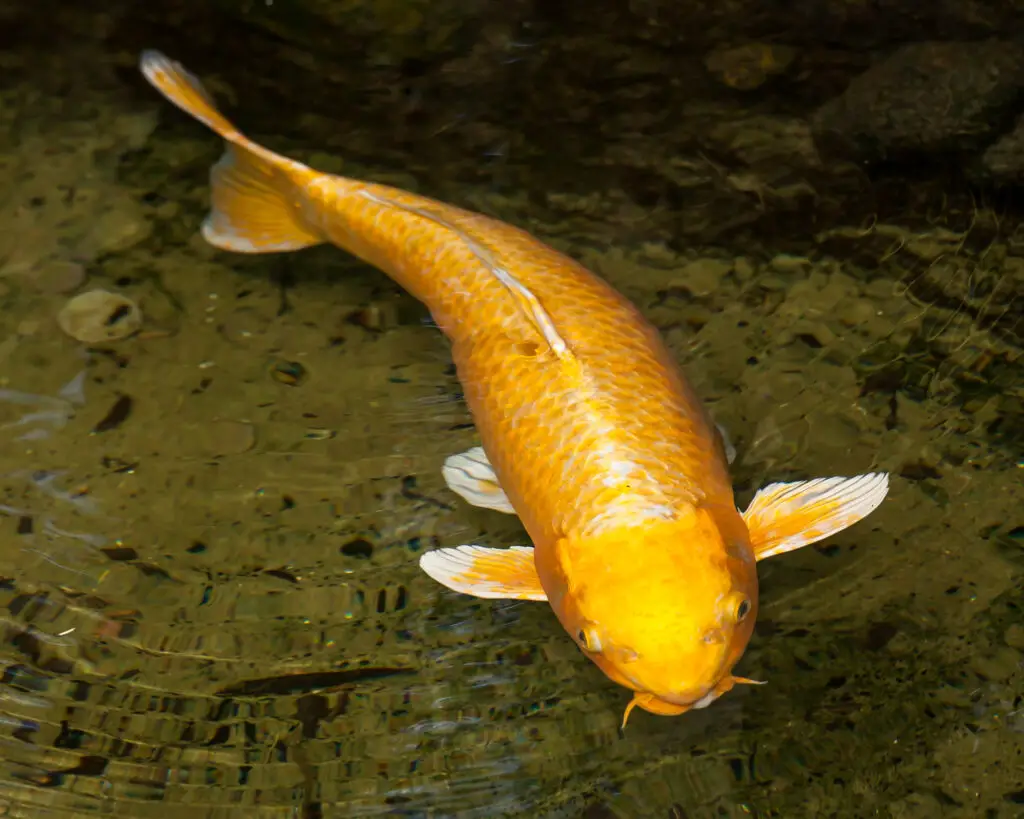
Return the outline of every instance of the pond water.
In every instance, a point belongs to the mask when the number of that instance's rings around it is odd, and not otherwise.
[[[603,195],[546,188],[551,162],[471,157],[452,170],[392,146],[367,159],[367,139],[387,144],[389,133],[362,130],[360,161],[347,158],[337,124],[292,118],[279,132],[245,75],[285,70],[257,63],[210,83],[254,137],[319,168],[409,187],[516,222],[606,277],[656,324],[739,453],[732,470],[741,507],[766,482],[883,469],[894,476],[888,500],[864,522],[820,545],[762,563],[762,614],[738,673],[766,681],[678,719],[635,713],[624,736],[617,731],[627,697],[580,654],[545,605],[476,600],[443,590],[416,567],[424,549],[470,542],[502,546],[525,542],[514,519],[466,505],[443,485],[442,460],[476,443],[445,343],[423,308],[380,274],[331,247],[278,257],[242,257],[213,250],[197,235],[220,142],[130,75],[136,53],[87,53],[108,63],[80,74],[69,54],[10,54],[20,81],[2,92],[4,193],[0,264],[0,815],[15,817],[249,818],[462,817],[1010,817],[1024,814],[1024,553],[1024,361],[1021,346],[1024,251],[992,210],[951,210],[928,225],[895,219],[705,245],[667,240],[664,225],[699,218],[684,202],[658,204],[659,229],[646,233],[643,211],[610,189]],[[125,295],[142,309],[142,329],[128,338],[80,343],[61,330],[57,317],[74,294],[97,288]],[[570,202],[573,216],[552,217],[552,202]],[[467,181],[466,164],[494,169]]]

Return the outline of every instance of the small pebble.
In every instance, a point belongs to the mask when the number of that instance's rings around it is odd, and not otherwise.
[[[894,280],[884,279],[877,279],[868,283],[864,288],[864,295],[876,302],[892,299],[901,285]]]
[[[384,319],[383,314],[379,306],[372,304],[351,313],[348,318],[350,322],[371,331],[382,331],[384,324]]]
[[[877,308],[872,301],[861,298],[852,298],[837,305],[834,316],[844,325],[850,327],[856,327],[864,325],[876,318]]]
[[[792,339],[798,339],[814,349],[831,346],[836,343],[836,336],[823,322],[801,321],[795,321],[786,334]]]
[[[733,271],[735,275],[742,283],[750,280],[756,272],[756,268],[752,261],[746,257],[737,257],[733,264]]]
[[[639,256],[644,263],[663,268],[669,268],[675,266],[678,262],[678,255],[663,242],[648,242],[641,245]]]
[[[116,206],[104,212],[95,220],[87,240],[87,248],[95,255],[121,252],[138,244],[148,238],[153,228],[151,223],[134,207]]]
[[[1002,682],[1011,677],[1019,668],[1021,657],[1020,652],[1010,646],[1006,646],[995,650],[991,655],[976,657],[971,664],[974,671],[980,676],[992,682]]]
[[[163,220],[168,220],[176,218],[180,212],[180,203],[176,201],[167,201],[158,206],[155,210],[156,217]]]
[[[903,247],[910,252],[922,259],[929,261],[933,261],[944,255],[949,253],[951,249],[951,243],[947,241],[938,241],[925,237],[920,237],[906,242]]]
[[[304,366],[298,362],[279,360],[272,365],[271,372],[272,377],[279,382],[291,386],[298,386],[306,380],[307,372]]]
[[[395,327],[401,324],[398,308],[398,301],[382,301],[372,303],[363,308],[355,311],[348,316],[348,321],[372,332],[382,332]]]
[[[733,262],[709,258],[693,260],[684,266],[680,273],[679,277],[672,280],[669,286],[685,289],[697,297],[707,296],[717,290],[723,281],[733,268]]]
[[[126,338],[139,330],[142,324],[141,310],[133,301],[119,294],[97,289],[76,296],[68,301],[57,316],[58,324],[66,334],[79,341],[90,344],[102,343]]]
[[[33,286],[44,293],[60,294],[69,293],[75,290],[84,282],[86,275],[85,267],[75,262],[59,260],[52,260],[31,274],[30,281]]]
[[[1016,623],[1008,627],[1004,634],[1004,640],[1007,645],[1013,648],[1024,650],[1024,625]]]
[[[771,76],[785,72],[797,56],[797,51],[789,46],[773,43],[762,43],[754,42],[728,48],[717,49],[708,54],[704,61],[706,69],[727,86],[740,90],[751,90],[760,86]]]
[[[960,689],[945,685],[934,691],[933,697],[938,704],[960,708],[967,708],[972,704],[967,693]]]
[[[810,260],[805,257],[786,254],[779,254],[772,258],[769,264],[774,271],[781,273],[789,273],[802,271],[811,264]]]

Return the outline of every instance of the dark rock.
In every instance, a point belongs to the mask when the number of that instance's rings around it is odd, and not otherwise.
[[[211,2],[110,0],[96,15],[86,5],[44,0],[31,4],[0,0],[6,38],[25,54],[46,53],[54,40],[66,39],[106,56],[123,85],[139,89],[129,106],[181,124],[138,76],[136,58],[141,47],[162,49],[203,79],[227,114],[251,135],[316,168],[415,190],[517,224],[557,224],[568,236],[579,222],[605,221],[608,245],[650,241],[670,247],[765,235],[783,242],[825,227],[929,211],[929,202],[975,201],[964,183],[1014,182],[1017,137],[1001,140],[1024,110],[1024,45],[993,38],[1024,29],[1024,7],[995,0],[872,0],[811,0],[782,4],[751,0],[633,0],[479,3],[429,0],[215,0]],[[30,60],[9,70],[11,81],[35,84],[54,100],[68,94],[77,78]],[[888,167],[863,167],[863,160],[910,158]],[[924,166],[957,154],[937,172]]]
[[[818,142],[848,157],[870,161],[896,158],[902,155],[966,153],[980,150],[1004,129],[1019,108],[1024,87],[1024,46],[1013,42],[993,40],[982,42],[945,42],[915,43],[902,46],[852,81],[843,95],[825,104],[812,117]]]
[[[977,175],[983,179],[987,178],[994,182],[1006,184],[1024,182],[1024,115],[1017,120],[1013,129],[1000,138],[985,151],[981,160],[981,172]]]

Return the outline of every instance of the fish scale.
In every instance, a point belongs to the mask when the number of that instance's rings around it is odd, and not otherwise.
[[[847,528],[877,508],[889,490],[886,473],[767,485],[742,514],[735,508],[723,441],[658,334],[629,301],[583,266],[512,225],[395,188],[324,174],[264,148],[242,135],[216,108],[196,77],[158,52],[146,51],[139,62],[143,74],[168,99],[225,138],[226,152],[211,171],[211,210],[201,229],[206,240],[220,249],[244,253],[285,252],[329,241],[379,268],[426,305],[450,343],[456,370],[483,446],[447,458],[442,471],[451,490],[478,506],[520,516],[533,547],[492,548],[469,544],[432,550],[419,558],[425,573],[454,591],[481,597],[545,601],[577,645],[610,679],[635,692],[623,716],[623,727],[633,707],[670,716],[706,706],[738,684],[755,682],[732,674],[752,634],[758,603],[756,560],[791,551]]]
[[[732,488],[713,444],[714,437],[703,409],[677,373],[662,342],[630,303],[579,265],[513,227],[436,201],[384,187],[334,178],[333,184],[311,186],[315,211],[343,218],[321,218],[322,228],[332,242],[371,261],[424,303],[451,343],[453,359],[484,448],[535,545],[586,529],[607,507],[608,459],[637,465],[629,492],[618,486],[616,501],[627,506],[661,508],[711,495],[720,504],[732,504]],[[471,237],[484,234],[487,251],[535,295],[569,345],[580,371],[567,372],[486,265],[480,262],[453,228]],[[429,209],[444,225],[394,206]],[[576,410],[586,392],[593,396],[587,409]],[[526,344],[537,344],[538,355],[523,354]],[[392,206],[363,198],[363,192]]]

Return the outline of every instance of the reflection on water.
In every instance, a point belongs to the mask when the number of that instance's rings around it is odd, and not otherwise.
[[[71,101],[52,106],[26,88],[8,94],[1,116],[29,123],[4,143],[6,248],[0,278],[0,607],[3,618],[0,691],[0,806],[16,817],[363,817],[1008,816],[1024,811],[1022,624],[1022,387],[1019,249],[993,233],[983,247],[895,223],[807,238],[805,257],[762,244],[680,252],[657,242],[609,242],[616,225],[597,216],[531,227],[608,278],[656,322],[739,451],[734,470],[741,506],[765,482],[882,468],[895,474],[889,500],[867,521],[819,547],[763,563],[763,614],[740,673],[770,682],[678,719],[635,715],[624,738],[617,731],[625,695],[582,658],[543,605],[479,601],[447,593],[418,572],[415,559],[424,549],[467,542],[523,543],[517,522],[463,504],[443,486],[441,462],[476,443],[442,339],[418,305],[379,276],[328,247],[281,259],[247,259],[215,253],[194,238],[204,207],[203,178],[220,147],[205,132],[98,72]],[[54,318],[78,283],[67,266],[80,265],[90,284],[128,294],[142,305],[144,330],[128,340],[85,349],[60,333]],[[528,222],[522,200],[467,186],[460,197]],[[381,178],[384,168],[350,169]]]

